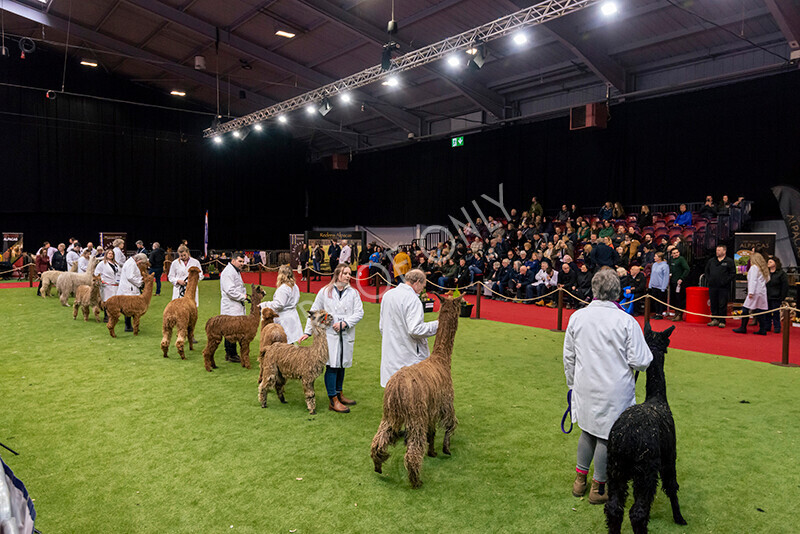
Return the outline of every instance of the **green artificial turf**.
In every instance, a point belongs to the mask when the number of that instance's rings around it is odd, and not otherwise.
[[[382,390],[379,384],[380,341],[377,304],[365,304],[365,318],[357,327],[354,367],[346,371],[345,394],[359,402],[347,416],[326,411],[323,380],[317,380],[319,415],[308,416],[299,382],[288,382],[285,406],[271,392],[266,410],[257,401],[257,338],[253,343],[253,370],[225,362],[222,347],[217,352],[218,371],[205,372],[202,362],[205,320],[219,311],[219,282],[202,282],[199,345],[181,362],[173,346],[168,360],[160,352],[161,313],[172,292],[168,283],[142,320],[138,338],[117,326],[118,339],[111,339],[103,323],[76,321],[56,298],[40,299],[32,289],[0,289],[0,441],[22,453],[16,457],[3,450],[3,457],[29,489],[39,513],[37,527],[44,533],[100,533],[295,532],[299,533],[446,532],[600,532],[604,530],[603,509],[571,496],[578,430],[567,436],[559,432],[566,391],[561,360],[562,334],[521,326],[461,319],[452,361],[456,411],[460,424],[452,439],[452,455],[424,459],[422,489],[411,490],[402,461],[404,446],[395,447],[382,475],[374,473],[368,449],[381,417]],[[798,446],[797,370],[674,349],[667,356],[668,391],[677,426],[679,496],[688,527],[673,524],[667,498],[659,491],[652,509],[652,532],[797,532]],[[644,381],[640,379],[638,399],[642,399]],[[437,450],[441,451],[442,432],[437,435]]]

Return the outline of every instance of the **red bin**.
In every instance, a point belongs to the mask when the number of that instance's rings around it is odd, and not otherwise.
[[[361,265],[357,267],[356,282],[361,291],[362,295],[369,294],[369,265]]]
[[[686,290],[686,308],[688,312],[706,314],[710,314],[709,290],[705,287],[688,287]],[[701,324],[711,320],[707,317],[695,315],[688,313],[684,316],[685,322]]]

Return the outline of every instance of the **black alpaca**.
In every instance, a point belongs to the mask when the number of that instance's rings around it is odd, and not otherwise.
[[[653,359],[647,370],[646,399],[642,404],[634,405],[623,412],[612,427],[608,442],[608,477],[607,490],[610,498],[604,507],[609,533],[620,533],[624,515],[624,508],[628,494],[628,482],[633,479],[634,503],[628,513],[634,534],[647,533],[651,506],[656,494],[660,474],[663,490],[670,500],[675,523],[682,525],[687,524],[681,514],[677,494],[679,487],[676,476],[676,438],[674,420],[667,401],[664,362],[673,326],[662,332],[653,332],[648,322],[645,326],[645,338],[653,354]]]

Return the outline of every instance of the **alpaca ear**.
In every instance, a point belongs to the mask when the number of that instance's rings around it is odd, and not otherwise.
[[[652,331],[649,319],[645,321],[644,330],[645,335],[653,333],[652,332]]]
[[[669,338],[675,328],[675,325],[672,325],[666,330],[661,333],[668,338]]]

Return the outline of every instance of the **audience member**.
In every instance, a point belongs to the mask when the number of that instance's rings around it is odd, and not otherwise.
[[[712,195],[707,196],[704,204],[699,211],[699,215],[706,218],[713,218],[717,216],[717,209],[716,205],[713,201]]]
[[[711,315],[716,316],[726,316],[730,287],[735,277],[736,272],[734,260],[726,256],[727,249],[725,245],[718,245],[716,248],[716,256],[709,259],[706,264],[704,273],[706,285],[709,289],[709,298]],[[724,317],[720,319],[714,318],[706,324],[709,326],[717,326],[723,329],[726,325],[726,321]]]
[[[770,279],[770,274],[767,262],[762,254],[752,248],[750,256],[750,265],[747,275],[747,296],[743,304],[742,311],[743,316],[741,326],[732,332],[746,334],[746,329],[749,322],[749,317],[745,317],[751,313],[756,313],[768,310],[767,284]],[[755,318],[755,322],[759,325],[759,330],[755,333],[759,335],[766,335],[769,318],[767,315],[760,315]]]
[[[767,263],[770,275],[769,281],[766,283],[767,291],[768,309],[775,311],[766,316],[765,325],[765,329],[768,331],[772,330],[776,333],[781,333],[781,320],[779,308],[788,295],[789,286],[786,272],[782,268],[780,260],[775,256],[771,256]]]
[[[674,321],[682,321],[682,312],[678,310],[685,308],[685,280],[689,273],[689,268],[688,264],[678,248],[671,249],[670,274],[671,304],[678,309],[672,319]]]
[[[649,294],[660,301],[652,301],[653,314],[652,319],[663,319],[666,306],[661,302],[667,302],[667,293],[669,285],[669,265],[664,259],[664,252],[656,252],[654,255],[654,262],[651,269],[649,284]]]
[[[680,204],[679,211],[678,215],[674,222],[675,225],[683,226],[687,226],[692,224],[692,213],[687,210],[687,204]]]
[[[645,227],[653,225],[653,216],[650,210],[648,205],[642,205],[639,213],[637,216],[637,224],[641,230],[645,228]]]

